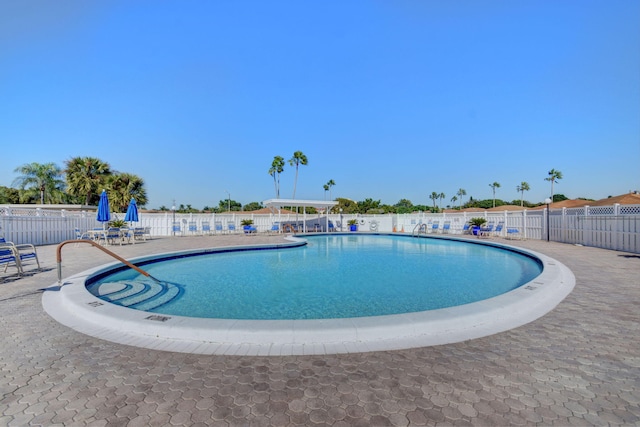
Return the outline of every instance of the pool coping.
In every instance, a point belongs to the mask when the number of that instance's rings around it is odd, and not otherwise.
[[[454,307],[413,313],[359,318],[304,320],[236,320],[193,318],[144,312],[108,303],[92,295],[85,287],[86,279],[121,264],[117,262],[102,265],[72,276],[45,289],[42,299],[43,308],[55,320],[79,332],[108,341],[150,349],[199,354],[271,356],[353,353],[414,348],[459,342],[494,334],[518,327],[542,317],[554,308],[571,292],[575,285],[575,275],[560,262],[541,253],[491,241],[478,241],[446,236],[424,236],[428,238],[448,239],[503,248],[538,258],[544,270],[533,280],[512,291],[486,300]],[[304,239],[290,236],[285,244],[239,245],[183,251],[139,257],[129,260],[135,263],[166,255],[289,247],[304,244]],[[370,234],[410,236],[394,233],[366,233]]]

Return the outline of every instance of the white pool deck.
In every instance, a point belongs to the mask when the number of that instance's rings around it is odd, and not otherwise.
[[[120,263],[110,263],[76,274],[50,286],[43,295],[42,304],[47,313],[59,322],[81,333],[117,343],[151,349],[185,353],[219,355],[247,355],[270,356],[336,354],[405,349],[460,342],[499,333],[529,323],[553,310],[574,288],[575,276],[565,265],[541,253],[492,242],[486,243],[528,253],[540,259],[543,265],[543,272],[532,281],[508,293],[482,301],[455,307],[421,312],[386,316],[314,320],[233,320],[194,318],[145,312],[126,308],[102,301],[86,290],[85,281],[91,276]],[[233,246],[246,248],[271,246],[275,243],[250,244]],[[133,262],[147,258],[146,256],[128,259]],[[290,244],[281,242],[280,246]]]

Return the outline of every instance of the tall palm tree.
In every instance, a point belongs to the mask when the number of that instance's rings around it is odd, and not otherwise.
[[[451,201],[454,207],[455,207],[455,203],[458,199],[457,196],[454,195],[451,199]]]
[[[298,173],[299,165],[307,165],[308,161],[307,157],[300,151],[295,151],[292,158],[289,161],[289,165],[294,166],[295,164],[296,171],[294,184],[293,195],[292,199],[295,199],[296,188],[297,186]]]
[[[467,194],[465,189],[460,188],[457,193],[456,195],[460,198],[460,206],[461,208],[462,200],[462,196],[465,196]]]
[[[433,206],[434,212],[437,210],[436,205],[436,200],[438,200],[440,196],[440,194],[434,191],[434,193],[433,191],[429,197],[433,202]]]
[[[61,178],[63,173],[60,167],[53,163],[42,164],[33,162],[16,168],[14,172],[22,174],[15,179],[13,185],[23,190],[27,189],[33,195],[33,193],[39,191],[40,195],[40,204],[45,204],[45,199],[50,203],[63,201],[64,195],[64,180]]]
[[[520,192],[521,194],[521,207],[523,207],[523,195],[524,191],[529,191],[530,189],[530,187],[528,183],[523,181],[516,188],[517,192]]]
[[[328,192],[330,188],[328,184],[324,184],[323,187],[325,193],[324,194],[324,200],[326,200],[326,196],[327,190]]]
[[[442,209],[442,200],[447,196],[442,192],[438,194],[438,198],[440,199],[439,207],[441,211]]]
[[[284,158],[280,156],[275,156],[272,162],[271,167],[268,172],[272,176],[274,180],[274,184],[276,196],[276,198],[280,198],[280,174],[283,172],[285,163]]]
[[[548,173],[548,177],[544,179],[551,182],[551,200],[553,203],[554,191],[554,183],[555,183],[559,182],[557,181],[563,178],[562,173],[561,171],[553,169],[551,169]]]
[[[500,184],[498,182],[494,182],[494,183],[488,185],[491,187],[492,187],[493,193],[493,207],[495,207],[495,202],[496,196],[495,196],[497,187],[498,188],[500,188]]]
[[[326,186],[328,186],[329,194],[329,199],[332,200],[331,189],[331,187],[336,185],[335,181],[332,179],[331,179],[327,182]]]
[[[77,157],[66,161],[66,176],[69,194],[80,197],[85,197],[85,204],[88,205],[92,202],[97,203],[101,189],[106,183],[106,179],[111,173],[110,165],[96,158],[90,157]]]

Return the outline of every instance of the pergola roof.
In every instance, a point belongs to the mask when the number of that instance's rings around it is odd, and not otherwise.
[[[309,200],[287,199],[270,199],[264,201],[263,205],[268,208],[280,209],[284,207],[313,207],[317,209],[327,209],[333,207],[339,203],[336,201]]]

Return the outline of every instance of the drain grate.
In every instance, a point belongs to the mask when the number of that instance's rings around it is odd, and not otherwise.
[[[146,316],[145,320],[149,320],[156,321],[164,322],[170,319],[172,317],[156,315],[152,315],[147,317]]]
[[[87,304],[93,307],[98,307],[103,305],[103,303],[98,301],[92,301],[94,302],[90,302]]]

